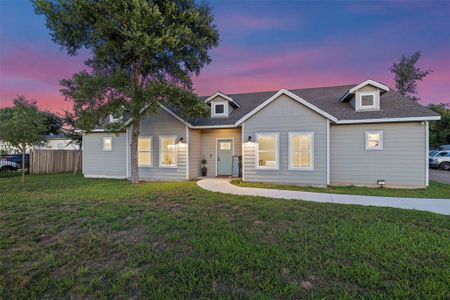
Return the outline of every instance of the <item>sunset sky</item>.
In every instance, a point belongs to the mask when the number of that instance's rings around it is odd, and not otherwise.
[[[220,46],[211,52],[213,62],[204,68],[199,77],[193,78],[196,92],[201,95],[208,95],[218,90],[231,93],[324,86],[357,83],[369,79],[380,81],[394,87],[392,77],[388,67],[403,54],[409,55],[418,50],[424,54],[419,66],[425,69],[432,69],[433,73],[419,84],[419,94],[423,104],[450,102],[450,2],[336,2],[329,3],[325,2],[235,1],[210,1],[221,37]],[[40,108],[55,111],[70,108],[71,104],[64,101],[59,92],[59,81],[83,69],[83,61],[88,55],[86,51],[76,57],[69,56],[52,42],[45,24],[45,18],[34,14],[30,1],[10,1],[0,0],[0,107],[8,106],[18,93],[37,100]]]

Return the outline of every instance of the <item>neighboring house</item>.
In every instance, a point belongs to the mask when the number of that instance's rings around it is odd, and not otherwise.
[[[441,119],[439,115],[399,94],[380,83],[370,80],[355,85],[237,94],[228,95],[218,92],[204,100],[210,106],[211,118],[195,120],[184,120],[176,112],[162,105],[158,113],[142,118],[138,149],[139,175],[141,180],[188,180],[200,177],[201,159],[207,159],[208,177],[230,176],[232,171],[232,156],[242,156],[242,180],[249,181],[321,186],[332,185],[356,185],[377,186],[380,180],[385,181],[386,186],[399,187],[428,187],[428,121]],[[83,172],[86,177],[125,178],[130,177],[130,145],[133,122],[129,119],[123,132],[110,133],[100,129],[83,135]]]
[[[33,147],[34,149],[49,150],[77,150],[79,149],[79,145],[78,145],[63,135],[61,134],[56,135],[52,134],[45,136],[46,141],[45,144],[38,146]]]
[[[42,145],[38,146],[34,146],[33,149],[57,150],[78,150],[79,146],[63,135],[46,135],[46,143]],[[0,155],[2,151],[3,152],[8,154],[19,153],[21,152],[17,149],[8,145],[7,143],[0,141]],[[29,152],[29,149],[26,150]]]
[[[47,142],[45,146],[40,147],[41,149],[62,150],[77,150],[79,149],[79,145],[78,145],[63,135],[47,135],[46,138]]]

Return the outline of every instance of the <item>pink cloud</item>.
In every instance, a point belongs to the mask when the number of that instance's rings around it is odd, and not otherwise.
[[[23,47],[11,53],[0,56],[0,63],[1,67],[0,74],[1,78],[13,78],[31,80],[35,80],[44,83],[48,83],[52,84],[64,78],[70,77],[74,73],[84,69],[83,58],[79,56],[75,57],[71,57],[62,52],[53,53],[52,51],[39,50],[34,48],[23,48]]]
[[[0,107],[4,107],[10,105],[13,98],[22,94],[30,98],[36,99],[40,108],[55,111],[60,111],[71,106],[66,102],[59,92],[60,87],[58,82],[62,79],[69,78],[75,73],[84,69],[83,61],[84,55],[73,57],[69,56],[62,52],[47,50],[37,47],[33,48],[29,45],[25,47],[15,47],[7,53],[3,52],[0,58]]]

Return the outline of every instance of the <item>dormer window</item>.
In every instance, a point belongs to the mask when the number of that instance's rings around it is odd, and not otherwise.
[[[123,118],[123,113],[121,112],[114,112],[109,115],[109,123],[113,123],[121,121]]]
[[[223,104],[217,104],[215,105],[214,106],[214,111],[215,115],[219,115],[224,114],[225,109],[225,105]]]
[[[374,102],[374,95],[370,94],[368,95],[362,95],[361,98],[361,107],[373,107],[375,105]]]
[[[361,92],[357,93],[358,98],[357,101],[357,109],[379,109],[379,103],[377,100],[378,92]]]
[[[371,80],[367,80],[350,89],[341,97],[340,101],[342,102],[349,101],[352,107],[357,111],[361,111],[380,110],[380,95],[384,93],[389,92],[389,87],[377,82]]]
[[[220,92],[216,92],[216,93],[205,100],[205,101],[211,108],[211,117],[227,117],[232,113],[233,109],[239,108],[240,106],[239,104],[230,97]]]
[[[211,107],[212,117],[228,117],[228,102],[224,101],[215,101],[211,103]]]

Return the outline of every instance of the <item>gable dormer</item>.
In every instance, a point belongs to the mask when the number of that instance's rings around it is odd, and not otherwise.
[[[379,110],[381,109],[380,102],[380,95],[384,93],[389,91],[389,87],[377,82],[370,80],[366,80],[368,81],[363,82],[352,88],[341,98],[341,102],[348,101],[356,111],[368,111]]]
[[[234,100],[230,97],[219,91],[214,94],[205,100],[205,101],[211,108],[211,117],[228,117],[231,113],[233,109],[238,108],[241,106]]]

